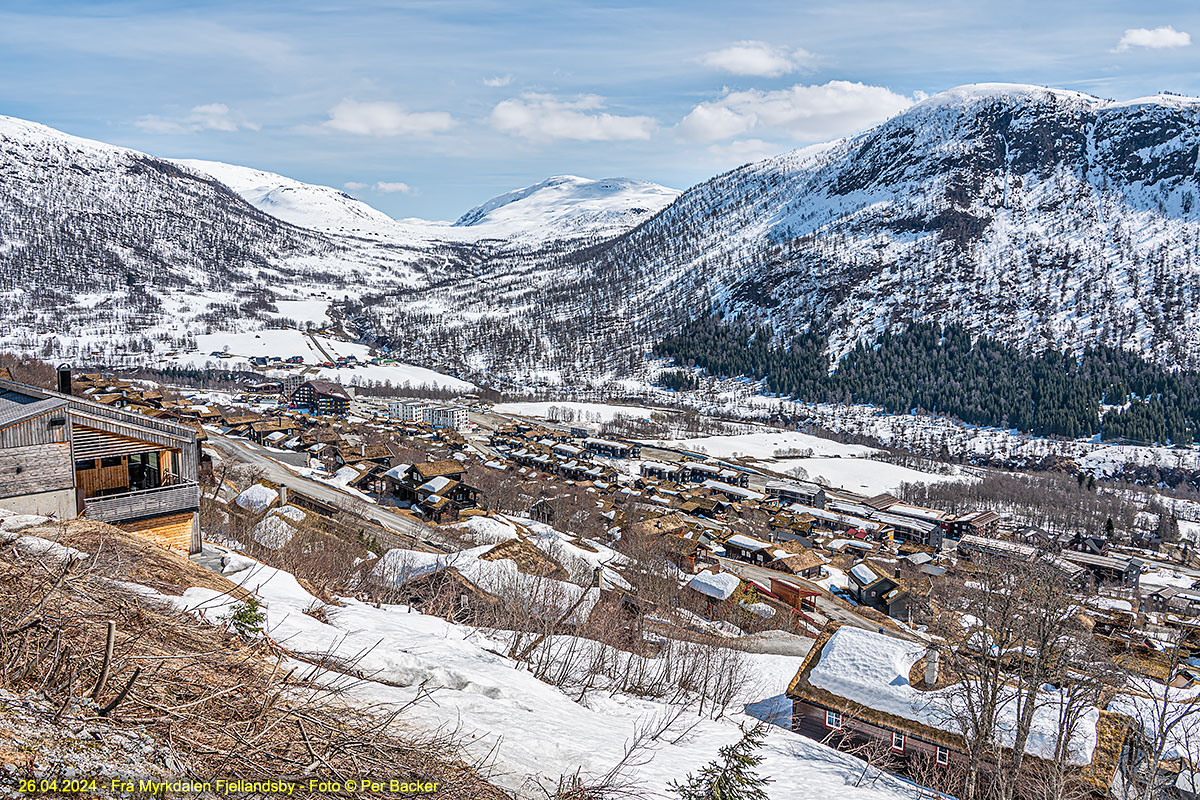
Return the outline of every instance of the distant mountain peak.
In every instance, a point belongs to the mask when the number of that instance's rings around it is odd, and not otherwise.
[[[532,185],[499,195],[470,210],[454,223],[455,227],[481,227],[489,229],[498,237],[508,236],[544,238],[547,231],[571,232],[587,230],[599,233],[616,233],[641,223],[671,203],[681,192],[648,181],[619,177],[594,180],[571,175],[556,175]]]

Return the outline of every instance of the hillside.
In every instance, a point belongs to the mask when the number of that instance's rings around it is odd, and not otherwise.
[[[427,308],[470,307],[540,344],[543,368],[590,362],[619,367],[622,341],[642,348],[683,321],[714,310],[765,323],[781,335],[812,329],[829,337],[830,357],[844,353],[857,341],[917,321],[949,321],[1020,347],[1074,350],[1089,343],[1130,349],[1168,366],[1200,364],[1200,321],[1191,312],[1200,300],[1200,214],[1196,171],[1200,138],[1200,101],[1163,95],[1119,104],[1074,92],[1008,85],[982,85],[956,89],[931,98],[857,137],[793,152],[739,168],[688,190],[665,211],[629,233],[600,246],[558,257],[555,264],[499,270],[484,283],[439,288]],[[580,348],[581,328],[571,324],[583,307],[593,309],[586,334],[595,344]],[[520,318],[535,305],[552,323]]]
[[[1200,219],[1196,170],[1200,157],[1200,101],[1168,95],[1115,103],[1075,92],[992,83],[955,89],[930,98],[856,137],[795,151],[722,174],[683,193],[634,180],[557,177],[486,201],[453,224],[393,220],[344,193],[241,167],[201,162],[166,162],[8,118],[3,121],[2,270],[14,323],[1,345],[70,356],[107,342],[108,352],[188,346],[191,334],[269,319],[276,301],[328,299],[365,338],[404,347],[408,358],[477,380],[576,384],[641,372],[645,351],[688,322],[717,311],[766,327],[784,339],[808,330],[828,341],[828,359],[915,321],[958,323],[968,332],[1029,351],[1103,345],[1133,351],[1169,368],[1200,366]],[[114,334],[132,338],[131,344],[109,343]]]
[[[95,779],[95,790],[81,787],[90,797],[144,796],[123,786],[125,782],[213,782],[208,790],[166,792],[208,798],[228,795],[217,779],[257,782],[292,778],[296,798],[328,796],[308,779],[333,780],[351,775],[440,782],[442,796],[467,800],[501,800],[507,796],[463,763],[455,740],[388,723],[389,706],[358,704],[323,685],[316,667],[293,658],[287,649],[246,627],[242,634],[229,620],[239,612],[248,623],[245,588],[174,553],[113,527],[83,520],[61,523],[0,510],[0,625],[5,632],[0,661],[0,772],[8,778]],[[105,681],[106,619],[117,623]]]
[[[152,353],[195,350],[195,335],[267,327],[307,303],[309,311],[295,322],[324,324],[327,303],[376,292],[394,297],[425,287],[479,275],[495,254],[566,241],[590,242],[620,233],[669,202],[676,192],[640,181],[552,180],[483,204],[471,224],[457,225],[419,220],[398,221],[341,191],[250,168],[202,160],[170,160],[74,136],[28,121],[0,116],[0,290],[10,299],[0,346],[43,355],[108,362],[146,361]]]
[[[615,662],[581,688],[534,676],[532,668],[505,654],[507,631],[459,625],[405,606],[335,597],[285,572],[229,550],[207,547],[205,556],[222,575],[109,526],[83,521],[61,524],[0,511],[0,622],[25,648],[0,652],[0,692],[30,692],[20,706],[0,703],[0,729],[39,743],[35,769],[105,778],[294,780],[296,797],[326,796],[304,781],[352,777],[440,783],[437,795],[458,800],[514,798],[664,797],[668,782],[698,769],[758,717],[781,723],[788,707],[783,692],[802,660],[800,656],[752,654],[714,647],[709,665],[742,678],[729,691],[720,715],[689,691],[666,693],[642,686],[626,692],[613,686],[633,679]],[[834,794],[856,800],[917,797],[915,788],[876,770],[864,781],[864,765],[852,756],[773,725],[762,751],[776,800],[814,800]],[[100,672],[106,618],[118,621],[108,689],[99,695],[107,706],[128,682],[133,689],[103,715],[84,694]],[[610,650],[613,658],[639,661],[642,675],[703,654],[684,643],[676,653],[647,658]],[[601,647],[595,641],[563,635],[548,643],[555,660],[574,666],[577,654]],[[32,655],[58,636],[70,652],[35,661]],[[411,565],[431,554],[392,550],[384,560]],[[0,745],[0,765],[26,769],[18,753]],[[83,724],[106,748],[81,747],[75,734]],[[246,617],[245,600],[253,594],[265,616],[255,625]],[[140,746],[136,760],[117,755],[121,741]],[[503,561],[503,575],[516,574],[512,561]],[[410,796],[386,789],[371,796]],[[75,658],[64,671],[59,659]]]

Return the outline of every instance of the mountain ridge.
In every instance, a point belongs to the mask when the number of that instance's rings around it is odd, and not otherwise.
[[[796,332],[823,331],[831,363],[855,344],[912,322],[945,320],[1022,348],[1074,350],[1090,343],[1121,347],[1170,366],[1200,366],[1200,200],[1200,101],[1172,94],[1112,102],[1074,91],[1010,84],[962,86],[924,100],[868,131],[736,168],[680,193],[638,181],[557,176],[486,201],[449,226],[386,221],[400,230],[424,232],[411,238],[288,226],[270,230],[288,246],[254,256],[263,263],[248,281],[270,295],[281,276],[304,272],[305,286],[355,287],[341,305],[364,338],[420,349],[419,356],[452,368],[519,381],[629,374],[656,340],[697,316],[716,312],[765,326],[784,339]],[[555,203],[555,191],[585,196],[589,187],[620,200],[583,229],[547,224],[571,202]],[[631,208],[629,191],[645,188],[663,204],[637,214],[639,224],[609,224]],[[551,235],[525,236],[501,219],[522,203]],[[27,217],[52,210],[45,197],[24,196],[17,205]],[[136,255],[150,244],[108,246],[99,230],[97,248]],[[168,194],[147,195],[149,218],[174,202]],[[44,166],[26,173],[50,185],[62,177]],[[272,177],[258,201],[280,204]],[[324,189],[336,203],[358,203],[340,190]],[[0,247],[19,250],[21,238],[10,231]],[[276,241],[259,230],[246,247]],[[107,198],[108,186],[98,178],[91,191]],[[240,226],[249,212],[240,206],[230,212]]]

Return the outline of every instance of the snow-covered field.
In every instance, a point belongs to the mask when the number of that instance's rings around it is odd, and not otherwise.
[[[768,432],[659,441],[655,445],[699,453],[725,460],[738,460],[776,472],[816,481],[825,485],[871,495],[896,491],[902,483],[928,483],[977,480],[961,470],[950,474],[935,474],[872,459],[867,456],[879,453],[876,449],[859,445],[844,444],[803,433],[773,430]]]
[[[954,474],[938,474],[867,458],[846,458],[825,457],[813,458],[786,459],[776,462],[771,468],[777,471],[802,477],[832,487],[869,495],[896,491],[903,483],[969,482],[979,480],[974,476],[961,471]],[[802,469],[803,473],[796,472],[797,468]]]
[[[593,691],[583,702],[536,678],[518,664],[500,654],[504,647],[485,632],[422,614],[406,606],[374,606],[347,599],[339,606],[324,606],[326,623],[304,612],[323,604],[301,588],[291,575],[231,553],[225,570],[228,578],[257,594],[266,605],[268,634],[293,652],[357,660],[358,680],[327,671],[317,679],[345,688],[345,697],[364,704],[386,703],[403,704],[430,692],[402,716],[402,724],[422,730],[456,730],[472,756],[488,757],[494,765],[492,780],[526,797],[542,796],[534,784],[578,771],[585,777],[604,775],[621,759],[628,744],[639,732],[661,727],[679,709],[664,701]],[[769,792],[773,800],[877,800],[919,797],[916,788],[888,776],[873,777],[857,787],[864,763],[776,726],[768,734],[759,773],[773,779]],[[715,721],[685,708],[681,719],[634,758],[625,777],[662,798],[670,797],[666,786],[716,758],[718,747],[735,742],[754,717],[740,711]],[[799,656],[748,654],[752,677],[742,697],[747,711],[777,723],[785,719],[790,706],[782,695],[802,660]],[[215,617],[206,607],[222,608],[230,601],[208,590],[190,589],[183,598],[164,598],[201,616]]]
[[[197,335],[195,350],[163,358],[162,364],[198,368],[215,365],[227,368],[249,370],[252,357],[277,357],[284,359],[300,356],[309,370],[305,377],[328,379],[347,385],[363,384],[369,382],[390,383],[394,386],[434,386],[456,391],[468,392],[476,388],[468,382],[422,367],[401,363],[360,365],[354,368],[323,368],[315,365],[350,356],[364,362],[372,357],[368,346],[316,334],[310,335],[300,330],[284,328]],[[277,376],[297,366],[264,372],[265,377]],[[297,300],[296,305],[316,309],[317,301]],[[229,358],[220,358],[212,353],[229,353]]]
[[[845,456],[856,457],[878,452],[872,448],[856,445],[843,444],[830,440],[802,433],[777,430],[767,432],[658,441],[652,443],[658,446],[689,450],[722,459],[745,458],[766,461],[789,456]]]
[[[546,419],[564,419],[564,411],[573,416],[573,421],[582,422],[609,422],[619,415],[641,419],[649,418],[653,410],[643,407],[567,401],[551,401],[549,402],[517,402],[496,404],[493,409],[497,413]]]

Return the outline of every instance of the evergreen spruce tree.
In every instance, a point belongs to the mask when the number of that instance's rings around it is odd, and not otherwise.
[[[698,775],[688,774],[686,783],[671,782],[672,791],[682,800],[769,800],[764,788],[769,781],[756,773],[755,768],[763,761],[763,756],[756,752],[763,744],[767,731],[766,723],[760,723],[743,732],[743,736],[737,743],[720,747],[718,757],[700,770]]]

